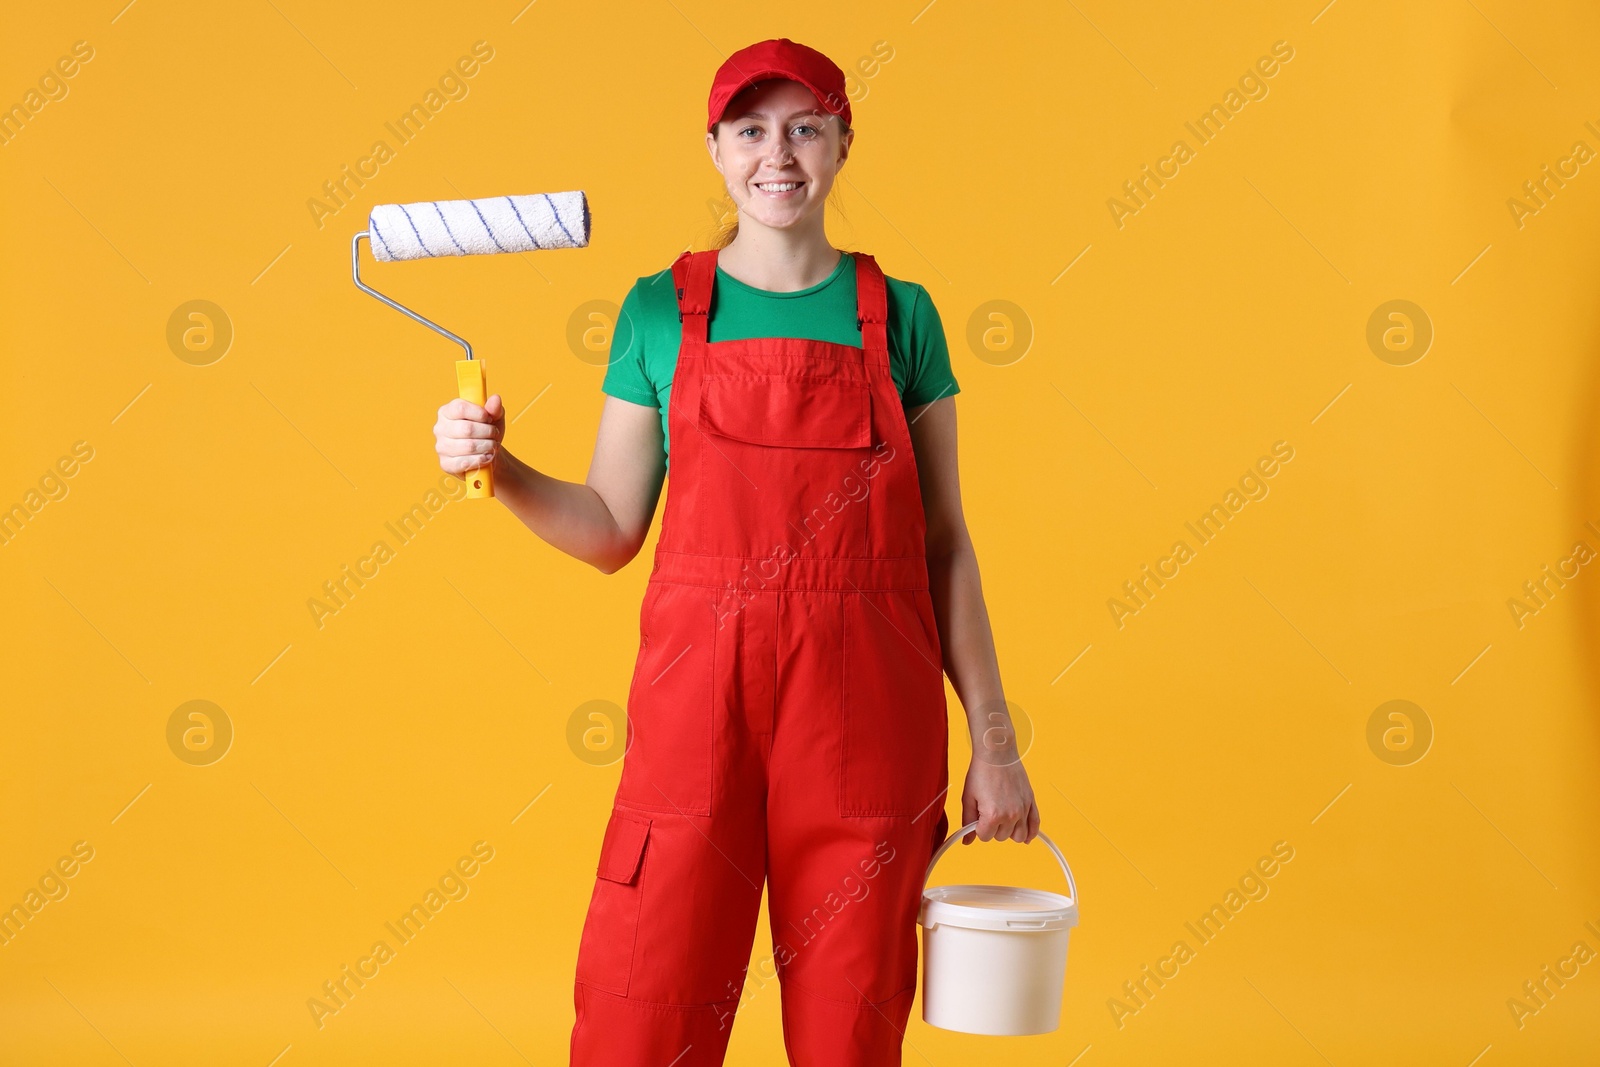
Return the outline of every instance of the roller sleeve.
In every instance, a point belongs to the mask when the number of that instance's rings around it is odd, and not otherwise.
[[[374,258],[381,261],[586,247],[589,241],[590,215],[585,193],[580,190],[471,200],[438,201],[376,205],[369,215],[368,226]]]

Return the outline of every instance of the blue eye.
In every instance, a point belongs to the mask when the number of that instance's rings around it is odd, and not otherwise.
[[[817,127],[807,124],[803,124],[794,128],[797,130],[810,130],[813,135],[820,132]]]

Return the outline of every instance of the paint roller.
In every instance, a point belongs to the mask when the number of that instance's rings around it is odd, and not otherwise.
[[[582,190],[481,199],[376,205],[370,212],[367,230],[353,235],[351,249],[353,278],[358,288],[462,346],[466,358],[455,362],[459,397],[481,406],[486,405],[487,391],[483,361],[475,359],[469,342],[365,284],[359,276],[359,242],[368,238],[374,259],[381,262],[451,256],[586,247],[589,243],[590,215],[586,197]],[[466,472],[467,498],[494,497],[490,466]]]

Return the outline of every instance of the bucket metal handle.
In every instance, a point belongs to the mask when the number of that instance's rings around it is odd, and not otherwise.
[[[1071,898],[1074,904],[1078,904],[1078,893],[1072,872],[1064,856],[1060,850],[1047,835],[1041,831],[1036,835],[1047,846],[1059,863],[1067,880],[1071,894]],[[943,855],[958,839],[978,826],[978,822],[971,822],[959,828],[934,852],[927,869],[923,884],[925,888],[936,864]]]

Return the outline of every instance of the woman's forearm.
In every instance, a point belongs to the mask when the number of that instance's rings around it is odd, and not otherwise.
[[[590,485],[555,479],[523,463],[502,446],[497,453],[493,468],[495,496],[534,533],[554,547],[609,574],[624,565],[635,553],[605,502]]]
[[[946,552],[928,555],[930,587],[938,623],[945,670],[965,710],[975,752],[984,749],[1001,749],[1015,743],[1003,693],[992,631],[982,591],[976,553],[969,539],[961,536]]]

